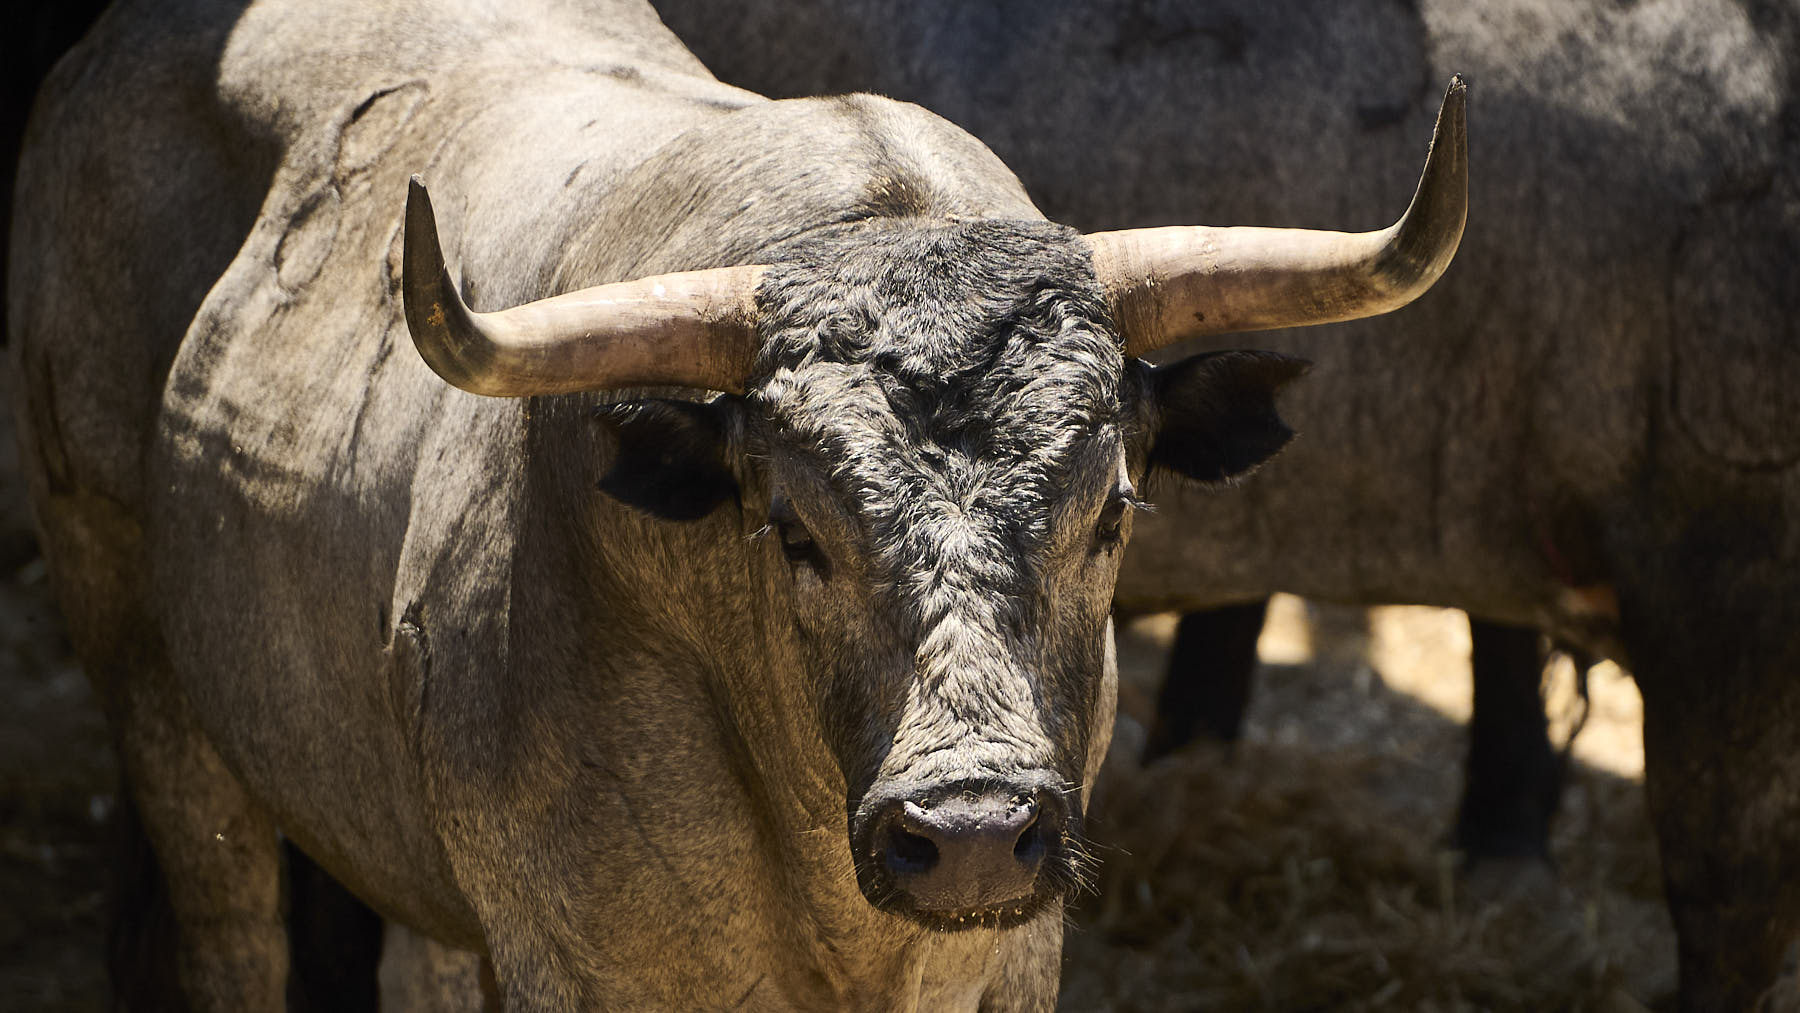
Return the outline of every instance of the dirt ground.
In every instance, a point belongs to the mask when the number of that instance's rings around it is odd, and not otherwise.
[[[1279,598],[1261,645],[1262,662],[1245,741],[1231,752],[1199,745],[1144,769],[1134,759],[1174,619],[1149,616],[1121,630],[1121,719],[1114,757],[1097,789],[1092,833],[1102,865],[1098,894],[1081,898],[1070,921],[1062,1009],[1074,1011],[1239,1010],[1627,1010],[1668,1005],[1674,984],[1673,937],[1660,903],[1657,861],[1643,811],[1638,701],[1629,677],[1606,667],[1594,673],[1592,714],[1580,738],[1556,836],[1556,872],[1531,866],[1501,870],[1473,883],[1456,876],[1455,856],[1440,847],[1454,814],[1469,697],[1466,625],[1459,614],[1427,609],[1325,609]],[[117,781],[104,730],[55,616],[16,477],[9,411],[0,438],[0,1011],[104,1009],[102,896],[107,873],[106,829]],[[1571,669],[1550,680],[1551,708],[1564,734],[1573,711]]]
[[[44,562],[38,554],[17,466],[10,400],[0,387],[0,527],[0,1011],[102,1010],[106,994],[102,958],[107,825],[118,784],[106,729],[70,650],[49,592]]]

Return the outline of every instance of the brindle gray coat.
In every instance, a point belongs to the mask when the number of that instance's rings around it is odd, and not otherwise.
[[[60,600],[113,727],[180,926],[187,998],[205,1009],[274,1009],[285,973],[276,828],[386,915],[447,943],[487,954],[511,1008],[1048,1009],[1055,997],[1064,892],[1080,874],[1079,807],[1107,745],[1114,701],[1108,610],[1134,493],[1153,455],[1187,471],[1241,471],[1286,440],[1269,396],[1297,367],[1273,355],[1214,356],[1158,371],[1123,356],[1080,236],[1044,222],[1006,167],[971,137],[920,109],[870,97],[773,103],[715,82],[640,3],[190,2],[113,8],[47,86],[22,167],[10,316],[27,470]],[[411,171],[430,179],[467,299],[485,310],[609,280],[745,263],[770,264],[757,306],[764,343],[744,396],[477,398],[445,386],[409,347],[399,299],[402,199]],[[1021,772],[1048,779],[1068,808],[1036,889],[1012,911],[972,911],[956,925],[904,907],[854,846],[869,799],[909,784],[962,784]]]

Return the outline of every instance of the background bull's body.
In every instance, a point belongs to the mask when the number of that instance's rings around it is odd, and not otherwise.
[[[1533,625],[1598,652],[1626,656],[1645,691],[1648,778],[1682,950],[1685,1002],[1694,1009],[1743,1008],[1774,975],[1800,924],[1800,763],[1789,744],[1800,725],[1800,565],[1800,285],[1800,23],[1791,4],[1697,0],[1636,4],[1280,3],[941,4],[831,3],[745,5],[665,0],[663,15],[724,78],[783,95],[856,85],[927,103],[982,137],[1024,177],[1049,212],[1089,229],[1182,220],[1354,221],[1397,196],[1384,192],[1429,106],[1430,82],[1455,69],[1479,87],[1472,222],[1459,261],[1436,292],[1401,317],[1269,338],[1340,381],[1296,391],[1289,404],[1303,437],[1283,459],[1229,498],[1180,491],[1140,527],[1117,593],[1132,608],[1226,605],[1280,589],[1350,602],[1402,601],[1457,606],[1491,619]]]
[[[281,962],[272,822],[381,910],[451,943],[490,952],[509,1000],[522,1008],[1040,1007],[1055,992],[1059,908],[1016,931],[939,934],[872,908],[858,891],[843,842],[845,787],[836,771],[799,760],[819,753],[781,676],[799,664],[764,652],[742,603],[764,598],[735,512],[682,527],[656,522],[592,490],[606,451],[589,402],[480,399],[453,393],[408,348],[397,293],[401,201],[408,172],[427,173],[451,228],[445,240],[481,308],[620,277],[714,266],[846,213],[886,154],[921,144],[956,181],[945,210],[1037,217],[1010,174],[979,145],[921,112],[879,103],[801,104],[705,133],[759,98],[718,84],[636,3],[577,8],[276,4],[115,8],[54,78],[35,127],[41,140],[23,172],[13,308],[29,474],[66,613],[91,674],[122,729],[121,751],[153,827],[177,912],[218,935],[197,959],[239,968]],[[833,164],[841,175],[784,170],[784,140],[811,121],[806,165]],[[207,995],[220,1008],[270,1008],[275,994]],[[677,132],[700,138],[640,164]],[[188,981],[248,980],[189,966]]]
[[[1475,136],[1480,217],[1448,283],[1404,317],[1268,337],[1270,347],[1299,348],[1334,375],[1357,378],[1349,391],[1321,385],[1292,395],[1306,439],[1238,496],[1184,495],[1141,525],[1119,600],[1133,609],[1233,603],[1279,588],[1342,601],[1403,601],[1458,606],[1497,620],[1532,624],[1602,651],[1617,647],[1602,616],[1565,591],[1611,578],[1604,542],[1619,526],[1599,514],[1641,514],[1643,491],[1635,477],[1655,411],[1706,454],[1754,473],[1778,472],[1800,453],[1787,408],[1795,357],[1783,267],[1793,256],[1783,124],[1791,121],[1783,17],[1710,0],[1598,9],[1520,2],[1503,8],[1393,4],[1089,3],[1060,8],[828,2],[760,6],[665,0],[663,16],[723,78],[773,94],[811,94],[855,84],[925,103],[983,138],[1061,219],[1091,230],[1190,220],[1374,221],[1374,209],[1402,199],[1406,144],[1433,112],[1434,82],[1454,68],[1477,81],[1486,118]]]

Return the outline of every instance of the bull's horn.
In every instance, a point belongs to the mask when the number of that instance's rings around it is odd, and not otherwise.
[[[1323,231],[1237,227],[1163,227],[1100,233],[1089,236],[1096,271],[1129,354],[1141,356],[1177,341],[1204,335],[1328,323],[1394,311],[1424,293],[1448,266],[1462,236],[1467,211],[1466,85],[1460,75],[1452,78],[1441,107],[1430,152],[1412,202],[1400,220],[1383,231],[1353,234]]]
[[[741,392],[757,348],[755,293],[762,267],[746,266],[670,274],[589,288],[491,313],[474,313],[464,303],[444,264],[431,203],[423,182],[415,174],[409,188],[404,240],[403,297],[407,325],[422,359],[444,380],[471,393],[493,396],[547,395],[638,386],[682,386]]]

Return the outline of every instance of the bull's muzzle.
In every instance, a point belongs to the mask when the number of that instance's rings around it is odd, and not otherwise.
[[[940,930],[1011,926],[1026,920],[1062,894],[1073,881],[1072,804],[1050,771],[1033,771],[1016,778],[939,782],[871,792],[853,820],[852,837],[860,886],[871,903]]]

